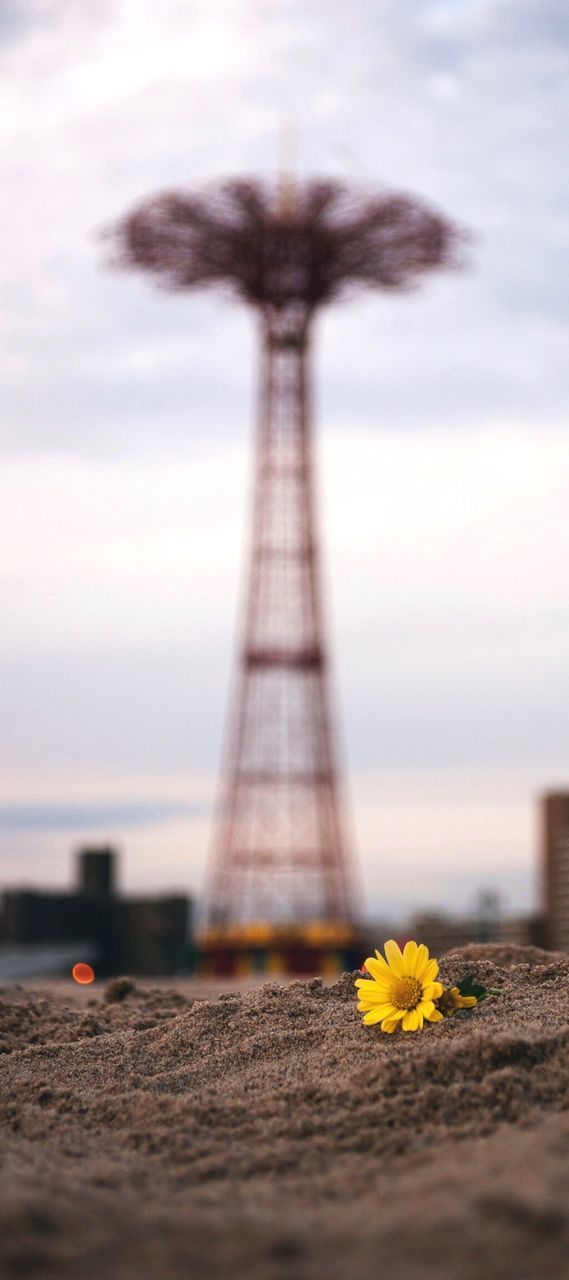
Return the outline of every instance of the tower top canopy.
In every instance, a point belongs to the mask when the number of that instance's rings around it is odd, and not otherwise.
[[[196,190],[163,192],[147,198],[111,228],[117,265],[147,271],[160,285],[175,292],[202,287],[219,287],[253,306],[278,308],[301,302],[308,312],[341,296],[367,288],[401,292],[418,284],[424,273],[458,265],[462,235],[452,222],[415,196],[382,188],[375,190],[336,180],[314,179],[295,183],[294,202],[284,210],[278,186],[255,179],[236,178],[218,181]]]

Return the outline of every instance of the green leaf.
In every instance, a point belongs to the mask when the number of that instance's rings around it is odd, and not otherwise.
[[[469,974],[458,983],[458,989],[461,995],[465,997],[475,997],[479,1001],[483,1000],[487,996],[488,992],[486,988],[480,984],[475,982],[472,974]]]

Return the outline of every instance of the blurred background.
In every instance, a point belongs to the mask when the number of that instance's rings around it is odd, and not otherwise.
[[[191,0],[16,1],[0,10],[2,208],[0,438],[0,857],[2,886],[39,885],[65,890],[75,883],[71,850],[118,848],[117,886],[129,898],[195,897],[202,883],[235,642],[239,576],[245,552],[249,449],[256,388],[256,332],[248,312],[211,296],[161,296],[143,280],[107,270],[101,229],[145,193],[238,172],[276,175],[283,120],[294,126],[297,174],[328,174],[415,190],[472,230],[468,270],[437,279],[415,297],[368,297],[324,313],[316,353],[321,515],[336,677],[366,915],[401,927],[415,912],[531,916],[540,904],[536,796],[568,785],[569,638],[567,484],[567,311],[564,272],[568,242],[566,145],[569,15],[556,0],[361,1],[356,12],[335,0]]]

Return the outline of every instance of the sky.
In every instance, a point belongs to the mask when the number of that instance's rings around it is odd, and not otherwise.
[[[498,891],[505,913],[533,910],[538,896],[536,799],[545,788],[569,786],[568,405],[566,266],[567,257],[569,10],[557,0],[327,0],[74,0],[0,0],[1,344],[0,369],[0,882],[69,884],[73,848],[112,840],[120,848],[123,891],[200,891],[210,837],[211,814],[235,651],[239,582],[247,546],[246,510],[256,383],[256,332],[248,310],[209,294],[167,296],[141,277],[109,270],[103,228],[145,194],[239,172],[276,175],[283,121],[295,122],[297,171],[400,187],[424,196],[471,231],[467,266],[401,298],[372,294],[328,310],[319,323],[315,364],[320,510],[337,705],[351,829],[365,913],[398,918],[425,906],[466,914],[482,889]]]

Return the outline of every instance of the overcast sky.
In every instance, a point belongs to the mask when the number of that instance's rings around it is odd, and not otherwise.
[[[536,894],[536,797],[543,787],[569,785],[569,709],[567,259],[569,9],[556,0],[240,0],[3,0],[0,4],[1,325],[0,434],[0,850],[3,882],[67,883],[74,846],[110,838],[123,849],[122,882],[125,889],[200,888],[234,647],[255,387],[255,332],[249,313],[209,295],[168,297],[143,279],[106,270],[100,228],[146,193],[241,171],[275,174],[280,121],[297,119],[299,174],[324,173],[407,188],[425,196],[472,230],[469,269],[404,298],[368,297],[328,312],[320,323],[316,363],[321,509],[337,691],[357,853],[368,912],[388,915],[427,905],[467,911],[481,888],[496,888],[508,910],[529,909]]]

